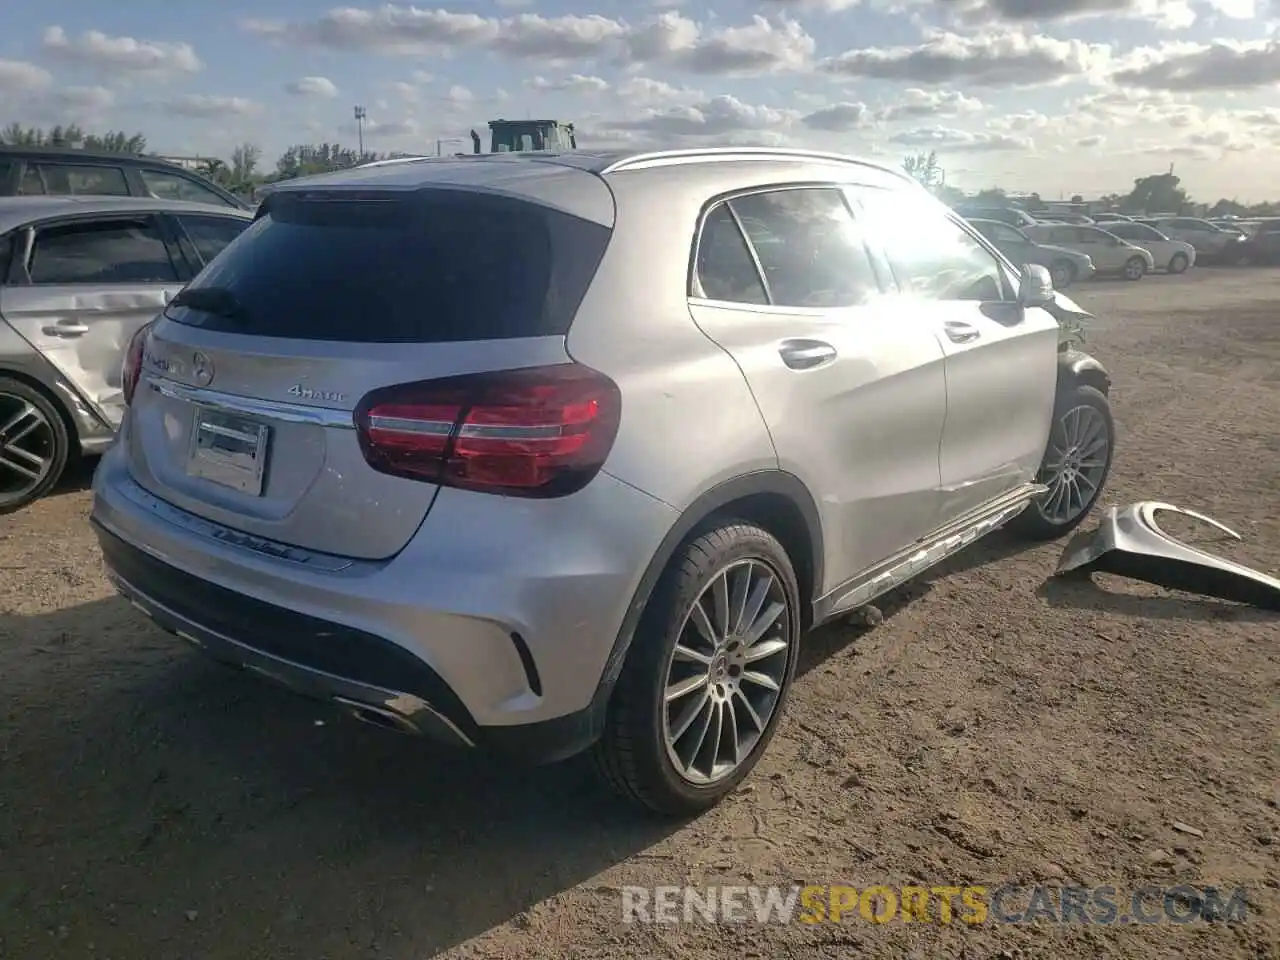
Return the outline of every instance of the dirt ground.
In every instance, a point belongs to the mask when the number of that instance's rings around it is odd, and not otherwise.
[[[640,818],[598,791],[578,765],[518,773],[335,717],[329,710],[212,664],[146,623],[108,589],[86,519],[85,479],[0,526],[0,957],[411,960],[437,956],[520,957],[1251,958],[1280,958],[1280,617],[1103,577],[1092,584],[1048,580],[1061,546],[1025,549],[998,537],[885,601],[880,625],[827,628],[812,637],[780,735],[748,784],[718,809],[682,826]],[[1210,546],[1274,574],[1280,571],[1280,271],[1194,270],[1187,276],[1092,284],[1071,292],[1102,316],[1089,346],[1112,370],[1120,446],[1106,504],[1156,498],[1208,512],[1244,533],[1243,544]],[[1004,882],[1136,886],[1180,882],[1248,887],[1252,908],[1243,924],[1130,926],[867,924],[763,926],[621,924],[621,886],[670,884],[997,884]]]

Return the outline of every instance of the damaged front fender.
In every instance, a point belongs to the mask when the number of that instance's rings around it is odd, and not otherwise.
[[[1107,510],[1097,531],[1077,533],[1065,548],[1055,575],[1074,573],[1085,575],[1097,572],[1110,573],[1169,588],[1252,605],[1263,609],[1280,611],[1280,580],[1185,544],[1163,531],[1157,523],[1156,514],[1160,512],[1178,513],[1207,523],[1236,540],[1242,539],[1238,533],[1205,515],[1161,502],[1148,501]]]

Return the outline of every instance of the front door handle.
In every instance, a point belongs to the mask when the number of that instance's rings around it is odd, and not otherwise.
[[[47,335],[56,337],[73,338],[82,336],[89,333],[90,328],[86,325],[73,322],[60,322],[55,324],[43,327],[43,332]]]
[[[806,370],[816,368],[832,361],[837,357],[837,350],[830,344],[820,340],[795,339],[784,341],[778,350],[785,365],[794,370]]]
[[[981,335],[979,329],[970,324],[952,321],[948,321],[945,325],[946,336],[954,343],[967,343],[979,339]]]

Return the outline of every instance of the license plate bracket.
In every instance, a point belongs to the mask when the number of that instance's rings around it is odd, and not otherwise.
[[[189,475],[208,480],[252,496],[262,496],[270,432],[268,425],[247,418],[204,407],[197,407],[194,415],[187,469]]]

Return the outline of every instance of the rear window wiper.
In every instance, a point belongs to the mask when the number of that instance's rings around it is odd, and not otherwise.
[[[169,307],[185,307],[225,318],[243,320],[249,317],[248,311],[231,290],[225,287],[211,286],[207,287],[187,287],[180,291],[169,303]]]

